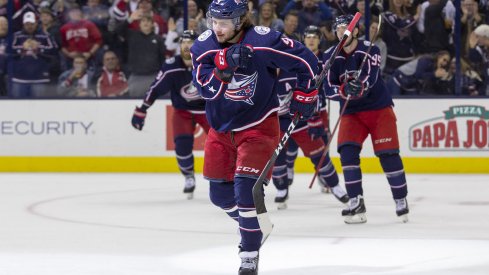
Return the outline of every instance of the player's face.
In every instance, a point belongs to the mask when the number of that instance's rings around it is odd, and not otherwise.
[[[190,50],[191,46],[193,45],[194,41],[189,39],[183,39],[180,45],[181,55],[182,59],[186,60],[190,60],[191,59]]]
[[[235,27],[233,20],[229,19],[216,19],[212,18],[212,28],[216,35],[216,37],[219,43],[224,43],[228,41],[234,37],[236,32]]]
[[[313,34],[308,34],[310,35],[306,35],[304,39],[304,43],[308,49],[314,52],[318,50],[318,47],[320,43],[320,40],[318,36]]]

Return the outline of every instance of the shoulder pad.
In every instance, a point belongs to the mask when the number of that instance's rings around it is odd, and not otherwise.
[[[199,41],[204,41],[208,39],[212,34],[212,30],[207,30],[201,34],[198,38]]]
[[[172,57],[165,60],[166,65],[167,64],[171,64],[175,63],[175,57]]]
[[[264,35],[268,34],[271,30],[269,27],[261,26],[256,26],[255,25],[254,30],[257,34]]]

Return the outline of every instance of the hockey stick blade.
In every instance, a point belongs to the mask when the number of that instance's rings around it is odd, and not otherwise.
[[[281,139],[279,143],[271,157],[268,161],[254,185],[253,188],[252,193],[257,215],[258,222],[263,235],[262,244],[264,243],[272,231],[273,229],[273,225],[267,211],[264,199],[264,187],[267,176],[269,172],[273,167],[276,160],[278,156],[284,147],[286,143],[299,121],[300,116],[299,114],[295,114],[290,125],[284,135]]]

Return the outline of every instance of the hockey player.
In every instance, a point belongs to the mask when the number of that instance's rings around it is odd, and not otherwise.
[[[307,119],[313,114],[318,96],[317,89],[313,88],[315,75],[317,68],[317,58],[304,46],[267,27],[252,25],[247,0],[214,0],[209,7],[207,16],[210,29],[200,35],[191,49],[194,66],[194,82],[197,88],[206,101],[206,114],[211,127],[205,144],[204,167],[204,177],[210,181],[210,198],[213,204],[221,208],[232,218],[238,221],[241,235],[240,250],[241,265],[239,269],[239,274],[253,275],[258,273],[259,251],[263,236],[258,223],[252,192],[255,183],[279,142],[278,97],[274,87],[277,68],[285,69],[296,74],[297,84],[292,94],[290,112],[300,114],[303,119]],[[266,176],[271,177],[271,172]]]
[[[307,121],[299,122],[292,134],[289,142],[293,140],[301,149],[306,157],[310,158],[315,167],[318,165],[328,139],[328,135],[319,112]],[[277,190],[275,201],[278,205],[278,209],[285,209],[287,206],[286,202],[289,195],[289,187],[288,180],[292,179],[288,177],[287,168],[287,157],[292,155],[289,151],[284,148],[277,158],[273,171],[273,182]],[[277,91],[280,99],[281,107],[279,114],[280,126],[283,135],[292,121],[288,111],[289,95],[295,85],[296,79],[295,75],[284,70],[280,70],[277,78],[278,80]],[[338,183],[339,179],[335,169],[328,154],[320,169],[319,177],[322,186],[324,184],[332,189],[334,196],[343,203],[347,203],[349,199],[346,193]],[[317,26],[311,25],[306,28],[304,32],[304,44],[315,54],[319,57],[323,56],[318,50],[321,34]],[[324,103],[324,96],[320,96],[321,99]],[[293,150],[297,152],[297,147],[294,146]],[[321,63],[318,69],[322,68]]]
[[[171,91],[171,99],[174,110],[172,124],[176,155],[177,160],[180,171],[185,177],[185,183],[183,192],[187,195],[188,199],[192,199],[195,187],[193,147],[195,126],[199,124],[207,134],[209,127],[205,114],[205,102],[199,94],[192,81],[192,62],[190,53],[190,49],[198,35],[192,30],[185,30],[180,39],[180,44],[181,54],[166,60],[146,94],[143,102],[141,106],[135,109],[132,119],[132,123],[133,127],[139,130],[143,128],[148,109],[155,101],[159,97]]]
[[[338,140],[338,150],[340,154],[344,175],[346,188],[350,199],[348,208],[342,211],[346,223],[365,223],[367,219],[362,186],[362,176],[360,168],[360,155],[362,144],[370,133],[374,150],[386,175],[395,202],[397,215],[406,223],[409,210],[406,198],[407,194],[407,187],[405,174],[402,161],[399,153],[399,145],[396,122],[396,117],[393,111],[393,101],[383,82],[380,71],[380,52],[378,47],[374,45],[368,50],[370,42],[358,39],[358,25],[347,40],[343,49],[336,58],[324,82],[325,91],[333,100],[339,100],[341,109],[345,104],[346,98],[350,99],[344,114],[341,118]],[[353,18],[352,14],[336,17],[334,27],[337,37],[341,38],[347,26]],[[328,60],[333,51],[331,47],[325,54],[323,60]],[[360,66],[366,53],[368,57],[362,69]],[[354,77],[359,69],[361,70],[358,79]]]

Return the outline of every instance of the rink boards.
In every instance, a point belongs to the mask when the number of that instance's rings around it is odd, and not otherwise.
[[[172,108],[169,101],[159,99],[149,111],[143,131],[136,131],[130,124],[134,107],[140,104],[141,100],[4,100],[0,101],[0,171],[7,172],[177,172],[178,168],[174,156],[171,123]],[[489,99],[436,99],[418,98],[395,100],[401,151],[406,170],[412,173],[489,173]],[[376,173],[382,170],[372,150],[372,141],[368,140],[365,144],[362,153],[362,167],[365,172]],[[204,134],[202,129],[197,129],[195,146],[196,170],[202,171]],[[301,156],[296,163],[296,171],[301,172],[313,171],[309,161]],[[337,102],[331,102],[331,126],[337,121],[339,111]],[[340,168],[335,140],[331,147],[331,154],[336,167]],[[386,142],[382,138],[373,142],[379,143]]]

